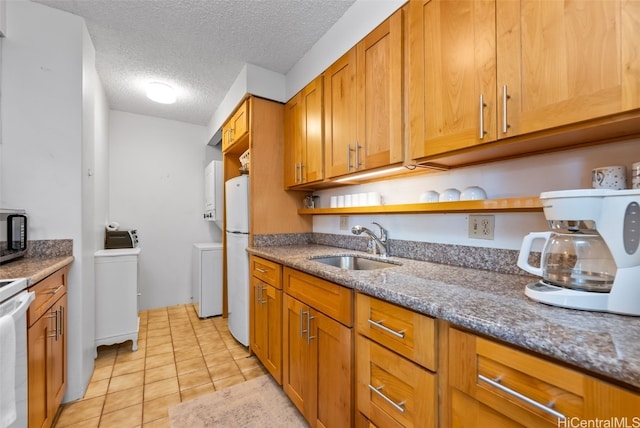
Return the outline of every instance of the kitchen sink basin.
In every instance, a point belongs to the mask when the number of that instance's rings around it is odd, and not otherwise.
[[[371,270],[391,267],[400,265],[399,263],[388,261],[370,259],[368,258],[350,255],[344,256],[332,256],[313,258],[309,260],[337,267],[348,270]]]

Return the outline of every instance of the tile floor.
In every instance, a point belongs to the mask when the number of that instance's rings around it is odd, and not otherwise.
[[[71,403],[64,404],[54,427],[78,427],[86,428],[169,427],[168,410],[169,406],[251,379],[267,372],[255,357],[249,355],[248,350],[233,338],[227,328],[227,320],[219,317],[202,320],[198,318],[192,305],[179,305],[170,307],[140,312],[139,350],[131,352],[131,342],[117,345],[99,347],[94,372],[84,398]]]

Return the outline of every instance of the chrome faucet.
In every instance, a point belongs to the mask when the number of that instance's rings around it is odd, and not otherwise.
[[[383,258],[387,257],[389,252],[388,243],[388,231],[384,228],[377,222],[371,222],[378,226],[380,230],[380,237],[376,236],[374,232],[364,226],[358,225],[352,227],[352,233],[356,235],[362,234],[363,232],[367,234],[376,245],[378,247],[380,254]]]

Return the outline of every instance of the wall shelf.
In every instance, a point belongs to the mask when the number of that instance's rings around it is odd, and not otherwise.
[[[322,215],[369,214],[410,214],[484,212],[542,212],[542,204],[537,196],[532,196],[528,197],[524,197],[463,201],[420,203],[374,206],[365,206],[338,208],[329,208],[299,209],[298,214]]]

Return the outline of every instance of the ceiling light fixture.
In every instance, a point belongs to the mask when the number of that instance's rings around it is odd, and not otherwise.
[[[151,82],[147,84],[146,93],[147,97],[153,101],[164,104],[172,104],[176,102],[176,97],[175,90],[170,86],[164,83],[156,82]]]

